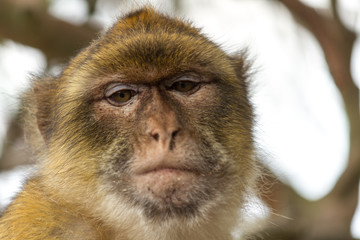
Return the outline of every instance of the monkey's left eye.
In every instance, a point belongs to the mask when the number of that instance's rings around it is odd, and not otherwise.
[[[199,87],[199,83],[198,82],[190,81],[177,81],[171,85],[170,89],[180,92],[188,92],[192,91],[197,90],[197,87]]]

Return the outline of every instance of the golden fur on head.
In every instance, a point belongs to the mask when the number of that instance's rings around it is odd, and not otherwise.
[[[205,37],[189,23],[163,15],[147,7],[131,13],[120,19],[102,36],[76,56],[58,77],[35,80],[24,102],[28,118],[27,122],[31,141],[37,145],[40,153],[39,170],[35,177],[30,180],[0,221],[0,238],[19,239],[70,239],[113,239],[129,239],[133,240],[150,239],[231,239],[231,229],[238,223],[238,212],[255,180],[257,169],[254,161],[253,124],[253,110],[249,101],[247,81],[247,66],[242,56],[229,57],[215,44]],[[124,90],[132,96],[126,104],[113,102],[113,94]],[[14,226],[23,229],[17,233],[10,233]],[[184,93],[177,84],[183,84]]]

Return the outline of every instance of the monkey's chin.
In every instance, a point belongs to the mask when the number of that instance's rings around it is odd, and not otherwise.
[[[160,168],[162,169],[157,169],[141,174],[140,174],[135,177],[135,183],[136,187],[140,194],[152,202],[158,204],[156,205],[167,207],[184,207],[192,202],[191,198],[191,194],[199,183],[199,175],[192,171],[175,169],[169,168]]]

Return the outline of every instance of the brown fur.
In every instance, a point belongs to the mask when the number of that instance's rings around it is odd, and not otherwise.
[[[247,66],[242,57],[229,57],[221,49],[188,23],[162,15],[149,8],[144,8],[122,18],[101,37],[75,57],[58,77],[37,79],[24,101],[30,140],[35,143],[39,156],[38,172],[28,181],[23,190],[8,208],[0,220],[0,239],[108,239],[130,240],[231,239],[231,231],[239,222],[239,211],[256,177],[253,140],[253,114],[248,95],[247,76]],[[137,88],[138,94],[123,106],[114,106],[106,95],[113,83]],[[179,78],[199,82],[199,88],[187,94],[172,90],[173,85]]]

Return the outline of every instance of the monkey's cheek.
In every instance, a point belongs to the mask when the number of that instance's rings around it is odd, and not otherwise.
[[[191,194],[198,184],[199,180],[197,174],[191,172],[171,169],[163,169],[161,170],[153,171],[145,174],[139,175],[135,177],[135,182],[137,190],[144,196],[155,201],[169,203],[180,206],[186,204],[190,200]]]

